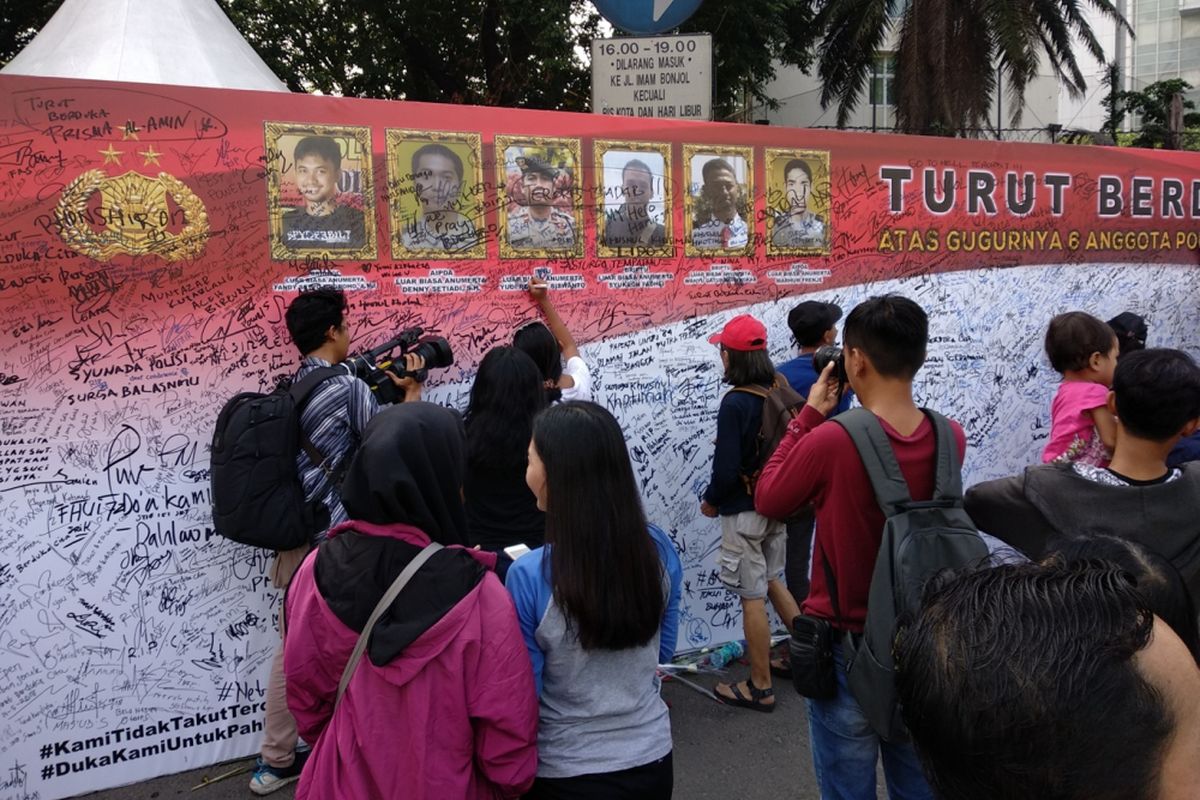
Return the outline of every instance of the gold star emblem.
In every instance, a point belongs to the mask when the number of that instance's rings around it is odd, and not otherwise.
[[[133,139],[138,141],[138,129],[136,123],[131,120],[126,122],[123,131],[123,140]]]
[[[138,154],[145,158],[144,166],[152,164],[159,165],[158,158],[164,154],[155,151],[151,145],[146,151],[138,151]]]
[[[120,164],[120,156],[123,155],[123,151],[116,151],[113,145],[110,143],[107,149],[98,151],[102,155],[104,156],[104,164],[116,163]]]

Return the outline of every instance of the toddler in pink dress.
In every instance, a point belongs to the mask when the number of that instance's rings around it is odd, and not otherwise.
[[[1069,312],[1053,317],[1046,334],[1045,349],[1052,365],[1063,377],[1051,406],[1051,434],[1042,454],[1042,462],[1079,462],[1097,466],[1108,466],[1115,441],[1116,421],[1109,405],[1109,395],[1118,353],[1118,343],[1114,332],[1106,323],[1084,312]]]

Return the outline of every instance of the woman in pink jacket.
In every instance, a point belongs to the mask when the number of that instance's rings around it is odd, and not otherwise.
[[[491,570],[496,556],[451,546],[437,552],[420,568],[378,621],[340,702],[336,702],[339,681],[362,628],[393,580],[430,541],[453,545],[463,542],[466,526],[460,491],[465,468],[463,422],[453,411],[428,403],[406,403],[383,410],[369,424],[342,486],[343,501],[352,520],[332,529],[323,545],[303,563],[293,580],[286,601],[285,667],[289,707],[305,740],[315,744],[300,778],[296,798],[443,800],[520,797],[535,776],[538,711],[531,666],[511,600]]]

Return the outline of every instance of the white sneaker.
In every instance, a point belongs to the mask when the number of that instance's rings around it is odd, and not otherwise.
[[[261,756],[257,760],[255,770],[249,784],[250,790],[257,795],[266,795],[297,781],[309,754],[310,750],[297,748],[294,759],[293,764],[285,768],[272,767],[264,762]]]

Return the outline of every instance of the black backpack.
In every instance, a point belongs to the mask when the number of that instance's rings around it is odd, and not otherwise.
[[[280,551],[294,549],[310,542],[312,537],[329,526],[329,510],[318,500],[307,502],[296,460],[302,446],[313,464],[321,465],[326,461],[300,427],[300,414],[312,393],[324,380],[347,373],[339,367],[317,368],[290,386],[284,385],[269,394],[244,392],[228,400],[220,412],[212,441],[210,471],[214,528],[219,535],[238,543]]]
[[[901,719],[896,696],[893,651],[897,618],[906,611],[917,608],[924,583],[941,570],[981,562],[990,552],[963,508],[961,466],[952,429],[946,417],[927,409],[921,409],[933,424],[936,437],[936,479],[932,500],[913,501],[889,440],[874,413],[860,407],[843,413],[834,418],[851,436],[873,486],[876,498],[886,517],[869,591],[866,622],[862,638],[846,636],[847,683],[872,728],[887,741],[904,741],[908,732]],[[836,617],[841,617],[835,580],[827,561],[822,559]]]
[[[760,428],[757,438],[754,470],[749,474],[743,474],[742,478],[748,493],[752,496],[763,467],[778,446],[785,434],[788,424],[799,415],[808,400],[793,389],[785,376],[777,371],[772,385],[767,388],[755,385],[738,386],[730,390],[753,395],[763,399],[763,404]]]

